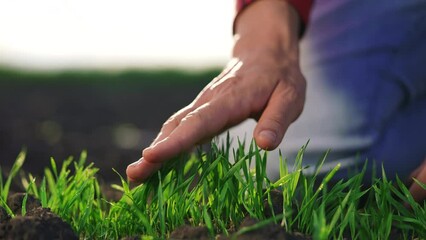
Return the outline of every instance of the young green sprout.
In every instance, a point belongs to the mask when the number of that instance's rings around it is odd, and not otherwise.
[[[68,159],[58,168],[56,162],[52,159],[50,168],[47,167],[39,185],[32,175],[23,181],[26,185],[27,193],[39,198],[43,207],[49,207],[71,225],[82,239],[119,239],[126,236],[139,236],[143,239],[161,239],[168,238],[173,230],[185,224],[196,226],[206,226],[211,237],[219,233],[232,236],[237,239],[241,235],[271,224],[278,224],[288,232],[298,231],[318,239],[388,239],[393,232],[397,232],[399,237],[405,239],[426,239],[426,206],[416,203],[403,183],[397,178],[395,182],[389,181],[384,173],[381,179],[375,178],[371,186],[362,186],[365,169],[358,174],[346,180],[333,179],[339,168],[339,164],[323,178],[319,178],[318,173],[326,158],[326,154],[320,159],[313,176],[304,176],[302,160],[306,146],[302,147],[290,172],[285,159],[280,158],[280,179],[271,182],[266,173],[267,154],[252,143],[246,151],[241,143],[238,149],[229,149],[229,143],[219,146],[212,142],[211,151],[204,153],[200,151],[191,155],[182,155],[171,161],[144,183],[131,190],[126,180],[118,174],[121,184],[112,186],[124,194],[119,201],[113,202],[105,200],[102,196],[96,174],[98,170],[91,164],[86,164],[86,153],[82,153],[79,160]],[[12,216],[11,212],[6,203],[11,181],[22,165],[26,154],[22,153],[18,157],[5,183],[0,175],[1,205]],[[247,215],[260,220],[257,224],[239,229],[239,225]],[[282,202],[277,203],[272,201],[271,193],[278,191],[282,193]],[[273,204],[281,205],[282,212],[274,212]],[[232,154],[236,162],[230,163],[230,154]],[[411,208],[407,209],[405,203],[409,204]],[[254,168],[249,168],[253,162]]]

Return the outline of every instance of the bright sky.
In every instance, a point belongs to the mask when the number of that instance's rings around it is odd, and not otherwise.
[[[0,0],[0,64],[39,69],[84,68],[114,68],[158,66],[202,67],[212,65],[219,66],[224,65],[229,57],[232,45],[232,33],[231,28],[234,12],[234,0],[160,0],[18,0]]]

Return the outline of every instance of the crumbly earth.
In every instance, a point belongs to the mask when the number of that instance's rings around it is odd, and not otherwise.
[[[14,218],[10,218],[4,209],[0,208],[0,239],[21,240],[46,239],[71,240],[78,239],[78,237],[73,231],[70,225],[65,222],[48,208],[42,208],[40,202],[31,196],[28,196],[26,208],[27,212],[25,216],[21,216],[22,210],[22,201],[25,196],[21,192],[8,197],[8,204],[13,212],[16,216]]]
[[[207,228],[208,227],[198,226],[194,226],[184,225],[176,229],[171,233],[170,238],[171,240],[192,239],[207,240],[211,239],[211,237]]]

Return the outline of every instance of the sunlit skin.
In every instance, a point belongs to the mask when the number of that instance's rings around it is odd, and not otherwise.
[[[256,2],[252,4],[240,14],[235,23],[235,40],[232,59],[219,76],[213,79],[190,104],[173,115],[166,121],[157,137],[148,148],[144,149],[141,158],[136,162],[128,166],[126,173],[130,181],[142,182],[155,172],[167,161],[180,153],[191,150],[194,146],[249,118],[258,120],[253,136],[257,145],[261,148],[267,150],[273,150],[280,144],[289,125],[298,118],[302,111],[305,99],[306,82],[300,71],[299,62],[298,36],[300,23],[298,16],[294,9],[284,1],[278,0],[266,0]],[[418,201],[426,198],[425,190],[421,189],[418,185],[412,185],[410,190]],[[415,176],[421,181],[426,182],[426,164],[424,164]]]

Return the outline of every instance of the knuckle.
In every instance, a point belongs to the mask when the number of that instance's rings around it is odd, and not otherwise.
[[[199,110],[195,110],[190,113],[185,117],[181,120],[182,124],[189,124],[195,127],[195,126],[202,125],[206,120],[205,116],[202,114],[201,114]]]
[[[302,83],[286,82],[284,86],[284,90],[279,93],[282,100],[291,104],[295,107],[298,108],[303,108],[303,104],[305,99],[305,92],[306,88],[304,84]]]
[[[174,116],[171,117],[163,124],[162,129],[163,130],[170,128],[174,128],[178,126],[180,123],[179,119]]]
[[[187,112],[194,108],[194,103],[192,103],[175,113],[165,121],[162,127],[162,130],[169,129],[173,129],[177,127],[181,124],[182,118],[184,118],[187,114]]]
[[[287,85],[285,89],[279,93],[279,98],[281,98],[284,104],[287,105],[286,110],[286,112],[283,112],[282,115],[286,115],[287,117],[282,116],[284,119],[288,117],[288,121],[292,122],[296,120],[300,115],[302,112],[304,107],[305,97],[305,92],[304,88],[302,88],[295,84],[291,83],[292,84]]]
[[[294,102],[300,97],[300,93],[296,85],[292,83],[286,83],[285,90],[280,93],[281,95],[281,99],[282,97],[285,101]]]

